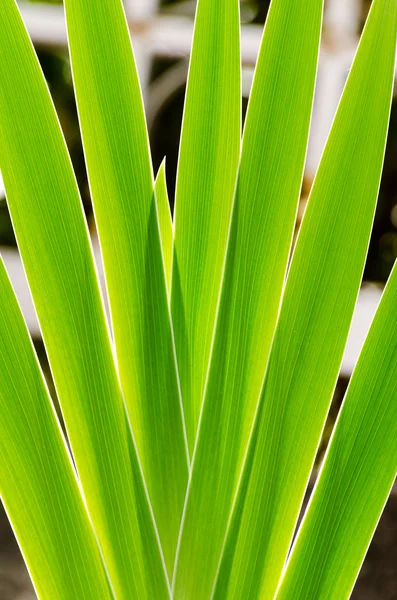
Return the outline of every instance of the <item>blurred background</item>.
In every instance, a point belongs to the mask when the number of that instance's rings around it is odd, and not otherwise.
[[[171,207],[173,202],[180,130],[196,2],[192,0],[124,0],[144,96],[155,173],[166,155],[168,184]],[[396,86],[379,201],[362,286],[340,375],[318,459],[320,463],[353,368],[377,306],[384,286],[397,255],[397,90]],[[298,230],[308,195],[370,5],[371,0],[325,0],[325,15],[316,94],[307,161],[297,225]],[[100,262],[79,130],[69,62],[62,0],[30,2],[20,0],[19,5],[34,44],[56,106],[75,169],[101,273]],[[369,551],[353,597],[357,600],[397,600],[397,492],[393,492]],[[53,388],[37,321],[15,242],[0,175],[0,249],[11,277],[52,392]],[[0,600],[33,600],[35,596],[12,532],[0,505]],[[243,84],[243,108],[245,112],[264,22],[271,0],[241,0]]]

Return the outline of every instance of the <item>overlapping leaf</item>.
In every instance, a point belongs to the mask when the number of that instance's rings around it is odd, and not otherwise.
[[[171,279],[171,272],[173,245],[173,225],[168,196],[165,165],[165,160],[164,160],[158,172],[155,184],[155,190],[160,231],[161,245],[163,253],[163,257],[166,274],[167,288],[170,291]]]
[[[43,76],[14,0],[3,0],[0,9],[0,165],[7,193],[7,199],[21,255],[32,293],[74,456],[89,510],[118,598],[168,597],[168,585],[137,458],[126,423],[124,407],[115,366],[83,211],[67,150]]]
[[[153,177],[141,93],[121,0],[82,2],[78,0],[66,0],[65,4],[73,75],[92,198],[102,251],[121,383],[168,567],[172,569],[188,474],[188,462],[167,295],[157,216]]]
[[[375,0],[343,96],[313,187],[293,257],[260,403],[260,408],[249,455],[248,464],[227,544],[218,582],[216,598],[273,598],[285,562],[336,382],[364,267],[381,175],[391,103],[397,30],[397,13],[395,5],[387,0]],[[314,592],[301,597],[320,598]],[[346,597],[336,593],[335,598]]]
[[[274,0],[267,20],[245,125],[241,160],[229,239],[225,273],[210,368],[204,398],[203,411],[193,463],[191,480],[186,503],[174,581],[175,597],[208,598],[213,586],[233,499],[258,398],[276,322],[293,231],[302,178],[312,105],[322,17],[322,0],[315,0],[299,3],[287,0]]]
[[[65,0],[72,65],[90,184],[105,266],[118,364],[116,368],[78,190],[53,106],[14,0],[3,0],[0,9],[0,159],[12,220],[34,300],[84,494],[83,499],[22,318],[2,263],[0,267],[0,458],[0,492],[41,598],[109,597],[126,598],[168,598],[171,594],[168,576],[172,574],[179,526],[182,521],[173,578],[174,598],[264,598],[322,600],[348,597],[397,472],[396,333],[397,272],[393,272],[352,380],[312,500],[289,559],[285,563],[338,372],[363,269],[380,178],[391,99],[397,31],[396,0],[375,0],[314,185],[285,285],[285,279],[307,146],[321,26],[323,0],[273,0],[267,20],[240,149],[241,109],[238,0],[198,0],[177,178],[175,233],[169,208],[164,163],[154,184],[140,88],[121,0],[95,1]],[[86,509],[86,501],[112,583],[107,578]],[[188,483],[189,454],[194,458]]]
[[[85,509],[71,461],[36,358],[25,324],[3,264],[0,260],[0,434],[0,496],[9,516],[39,597],[48,600],[58,597],[71,600],[87,597],[92,594],[105,600],[112,598],[97,544]]]
[[[396,317],[397,295],[397,271],[395,267],[385,291],[379,308],[353,375],[315,491],[291,555],[277,598],[281,600],[299,600],[315,598],[336,600],[349,597],[373,534],[397,474],[397,334]]]
[[[193,451],[207,368],[218,300],[240,149],[241,130],[240,39],[238,0],[199,0],[197,10],[181,137],[176,190],[175,215],[175,231],[171,301],[175,338],[189,447]]]

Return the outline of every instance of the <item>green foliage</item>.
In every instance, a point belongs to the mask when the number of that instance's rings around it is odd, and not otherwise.
[[[188,460],[167,295],[165,284],[149,145],[138,78],[123,10],[120,2],[86,2],[71,0],[65,3],[71,62],[91,194],[104,263],[118,368],[122,390],[168,567],[172,568],[188,476]]]
[[[182,127],[175,198],[175,232],[172,277],[171,305],[179,372],[190,452],[193,452],[207,371],[221,280],[240,150],[241,124],[240,42],[238,2],[234,0],[201,0],[198,5]]]
[[[7,274],[0,263],[0,494],[40,598],[196,599],[277,598],[281,600],[348,598],[397,473],[397,272],[393,271],[351,381],[305,518],[289,551],[339,371],[365,261],[381,175],[391,102],[397,33],[396,0],[374,0],[310,196],[292,260],[290,254],[310,124],[322,22],[323,0],[273,0],[267,19],[242,138],[238,0],[199,0],[180,145],[174,224],[169,209],[164,163],[154,181],[141,93],[121,0],[89,2],[65,0],[72,69],[92,199],[103,259],[111,313],[111,332],[107,322],[78,188],[50,95],[14,0],[3,0],[0,9],[0,165],[14,230],[36,308],[70,444],[66,444]]]
[[[167,290],[170,291],[173,245],[173,227],[167,188],[165,162],[165,158],[158,172],[155,185],[156,203],[157,205],[161,244],[163,251],[164,266],[166,273]]]

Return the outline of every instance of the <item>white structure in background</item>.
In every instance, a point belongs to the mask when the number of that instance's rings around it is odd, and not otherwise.
[[[362,4],[360,0],[332,0],[327,2],[325,18],[328,31],[332,33],[333,39],[341,39],[349,43],[357,34],[358,27],[360,20]]]
[[[341,375],[348,377],[352,372],[356,363],[360,353],[382,295],[382,289],[374,284],[364,284],[360,291],[353,318],[341,369]]]
[[[325,39],[321,48],[318,78],[306,168],[306,174],[310,178],[315,174],[357,45],[362,0],[327,0],[324,19]],[[189,18],[178,16],[158,15],[159,0],[124,0],[142,85],[145,97],[152,59],[156,57],[178,58],[188,56],[191,48],[193,24]],[[45,4],[29,4],[21,0],[19,4],[25,22],[34,42],[47,46],[65,47],[67,40],[63,7]],[[380,289],[372,285],[363,287],[359,296],[341,371],[347,377],[352,371],[381,296]],[[33,337],[40,336],[40,330],[21,262],[17,252],[10,249],[1,248],[1,252],[20,302],[27,323]],[[246,70],[243,77],[244,93],[248,92],[259,48],[263,27],[256,25],[243,25],[242,30],[242,61]],[[94,249],[101,281],[104,289],[103,270],[97,240],[93,240]],[[3,189],[0,175],[0,198]]]
[[[159,0],[124,0],[125,9],[129,19],[133,22],[138,23],[143,23],[148,22],[157,11],[159,6]]]
[[[325,11],[324,20],[324,28],[327,34],[327,39],[321,48],[315,101],[306,167],[309,176],[313,176],[316,172],[340,98],[352,61],[358,42],[358,32],[360,20],[362,0],[328,0]]]

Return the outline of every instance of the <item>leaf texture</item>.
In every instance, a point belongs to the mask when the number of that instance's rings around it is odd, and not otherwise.
[[[112,598],[98,546],[86,511],[66,445],[42,376],[27,329],[2,261],[0,260],[0,412],[0,496],[8,514],[39,597],[48,600],[61,597],[65,599],[85,598],[92,594],[105,600]]]
[[[131,451],[130,436],[121,394],[83,210],[68,154],[46,84],[14,0],[3,0],[0,10],[0,163],[13,225],[38,316],[67,430],[85,497],[116,593],[118,598],[168,598],[169,589],[152,517],[136,453]]]
[[[322,17],[322,0],[299,3],[283,0],[275,0],[272,4],[266,25],[249,104],[244,133],[241,161],[229,240],[223,286],[201,421],[192,466],[192,474],[185,507],[174,580],[175,597],[179,599],[191,595],[200,598],[209,598],[213,586],[233,499],[240,473],[264,374],[277,317],[294,225],[303,171],[312,105]]]
[[[338,375],[365,262],[381,175],[390,113],[397,31],[395,5],[385,0],[376,0],[363,35],[312,190],[291,264],[250,450],[247,467],[226,546],[218,582],[216,598],[273,598],[288,552]],[[309,593],[308,598],[319,598]]]
[[[173,246],[173,225],[168,196],[166,177],[165,158],[160,167],[155,184],[155,190],[159,224],[162,250],[165,270],[166,272],[167,290],[170,291],[171,281],[171,269]]]
[[[174,223],[175,229],[171,303],[178,363],[190,453],[193,451],[213,332],[221,280],[241,143],[241,86],[239,4],[238,0],[199,0],[197,10],[184,111],[177,176]]]
[[[93,204],[103,256],[120,378],[124,395],[168,568],[172,570],[188,475],[188,460],[178,379],[159,230],[151,162],[141,93],[128,30],[121,0],[86,2],[66,0],[65,5],[73,76]]]
[[[292,552],[277,596],[278,600],[290,599],[297,600],[316,598],[333,600],[349,598],[377,524],[397,475],[397,339],[396,316],[397,294],[397,268],[394,268],[352,378],[316,487]],[[395,12],[390,18],[395,20]]]

